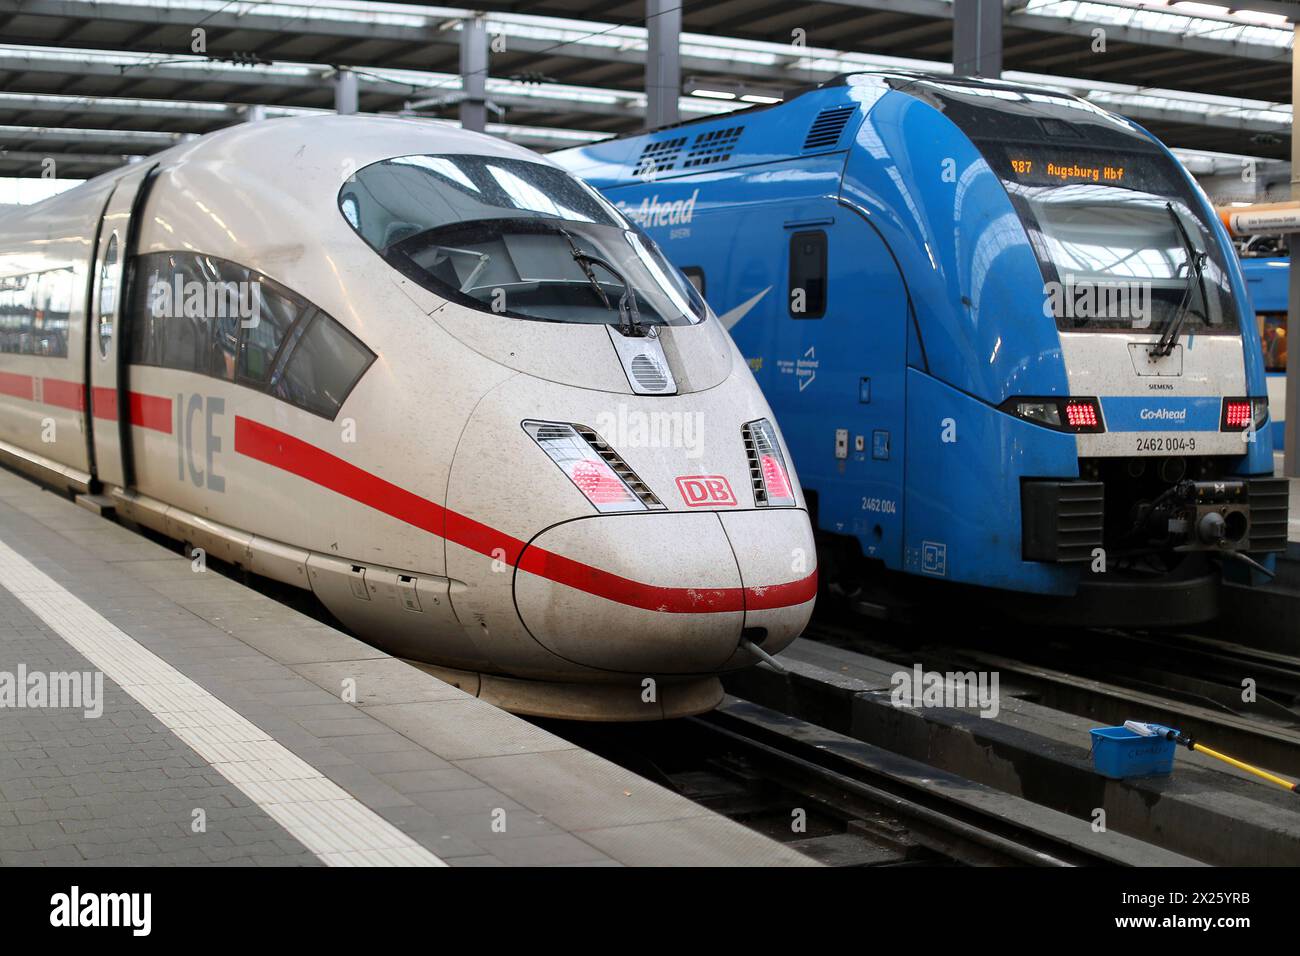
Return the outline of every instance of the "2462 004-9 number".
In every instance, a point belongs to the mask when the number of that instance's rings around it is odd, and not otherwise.
[[[1181,436],[1172,435],[1168,436],[1140,437],[1136,438],[1136,451],[1141,452],[1191,452],[1196,450],[1196,438],[1189,436]]]

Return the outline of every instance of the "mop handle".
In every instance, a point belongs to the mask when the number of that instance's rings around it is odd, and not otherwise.
[[[1189,748],[1224,762],[1284,788],[1294,793],[1300,793],[1300,784],[1293,783],[1253,766],[1189,740],[1188,744]]]
[[[1191,736],[1162,725],[1145,723],[1127,719],[1124,725],[1126,729],[1144,736],[1152,736],[1161,737],[1226,763],[1294,793],[1300,794],[1300,784],[1294,783],[1261,769],[1216,751],[1196,742]]]

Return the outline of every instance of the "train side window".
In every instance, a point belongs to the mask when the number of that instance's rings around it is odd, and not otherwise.
[[[12,354],[21,354],[27,351],[32,321],[32,309],[31,305],[33,276],[17,275],[0,280],[0,351]]]
[[[1287,358],[1287,312],[1262,312],[1257,315],[1266,372],[1286,372]]]
[[[158,253],[136,257],[132,265],[135,280],[132,286],[132,303],[129,317],[131,350],[129,361],[183,371],[209,372],[209,355],[205,289],[208,280],[195,255],[188,253]]]
[[[336,321],[278,283],[240,264],[193,253],[172,252],[143,254],[133,261],[132,324],[130,362],[204,374],[263,391],[331,420],[376,355]]]
[[[69,267],[36,273],[0,278],[0,353],[35,355],[45,357],[67,357],[67,335],[73,289],[73,274]]]
[[[352,334],[324,313],[317,312],[305,329],[292,345],[283,369],[271,389],[272,394],[316,414],[333,420],[352,389],[375,358],[374,354]]]
[[[696,266],[684,266],[680,269],[703,299],[707,297],[706,288],[706,279],[704,270],[700,267]]]
[[[237,380],[242,384],[263,388],[270,382],[277,355],[289,331],[300,316],[306,316],[309,310],[303,303],[280,293],[263,281],[260,302],[260,311],[256,321],[244,327],[239,359]]]
[[[67,355],[67,338],[73,289],[73,274],[71,269],[56,269],[40,273],[33,316],[33,333],[32,340],[33,354],[49,357],[63,357]]]
[[[159,278],[158,256],[142,255],[129,260],[130,279],[128,283],[130,298],[128,314],[129,336],[129,349],[127,361],[134,364],[151,365],[159,364],[157,357],[161,343],[156,340],[150,317],[150,304],[153,287]]]
[[[789,292],[787,302],[790,316],[797,319],[809,319],[820,318],[825,315],[827,296],[827,237],[824,231],[798,232],[791,236],[789,252]]]

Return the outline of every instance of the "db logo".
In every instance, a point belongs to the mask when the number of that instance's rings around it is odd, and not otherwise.
[[[684,476],[676,478],[676,483],[687,507],[726,506],[735,506],[737,501],[730,485],[724,476]]]

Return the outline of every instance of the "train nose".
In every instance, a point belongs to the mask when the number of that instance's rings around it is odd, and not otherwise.
[[[806,513],[791,510],[744,514],[680,513],[613,515],[585,518],[557,525],[535,538],[519,555],[513,588],[520,618],[534,638],[552,652],[576,664],[616,672],[643,674],[686,674],[716,671],[755,662],[752,654],[738,649],[743,636],[774,653],[801,632],[810,616],[816,589],[815,570],[802,564],[801,555],[811,564],[814,551]]]

